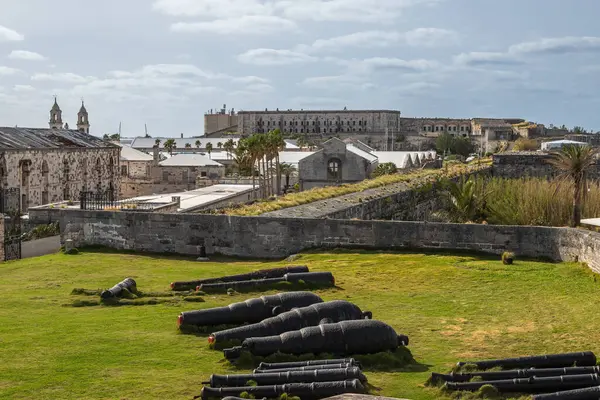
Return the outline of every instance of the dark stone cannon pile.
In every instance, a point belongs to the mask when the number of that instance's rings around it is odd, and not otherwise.
[[[433,384],[442,385],[443,389],[449,391],[463,391],[474,392],[484,390],[488,388],[501,394],[524,394],[533,395],[532,400],[600,399],[600,372],[595,355],[591,352],[577,352],[571,353],[555,354],[470,362],[458,362],[459,372],[453,372],[448,374],[432,373],[431,380]],[[459,370],[469,367],[466,373]],[[486,371],[494,368],[494,371]]]

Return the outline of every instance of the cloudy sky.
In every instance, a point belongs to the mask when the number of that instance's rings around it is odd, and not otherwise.
[[[547,124],[581,125],[588,129],[600,130],[600,33],[598,0],[155,0],[109,0],[97,1],[65,0],[0,0],[0,126],[46,127],[53,98],[56,94],[66,122],[74,126],[81,98],[85,98],[94,134],[115,133],[121,121],[124,136],[143,135],[145,122],[152,136],[202,135],[204,111],[223,107],[247,110],[270,108],[335,109],[339,108],[398,109],[406,116],[447,117],[517,117]]]

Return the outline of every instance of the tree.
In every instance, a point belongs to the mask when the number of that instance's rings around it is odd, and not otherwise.
[[[385,175],[391,175],[396,173],[397,171],[397,167],[394,163],[390,162],[386,163],[379,164],[372,174],[372,177],[377,177]]]
[[[467,180],[463,177],[457,182],[449,180],[443,183],[444,189],[442,192],[442,197],[446,203],[446,210],[447,218],[452,222],[462,223],[475,221],[481,217],[485,208],[486,193],[478,193],[475,181],[471,177]]]
[[[443,133],[437,137],[436,142],[436,149],[438,153],[444,154],[448,153],[452,150],[454,139],[454,137],[450,134],[446,132]]]
[[[297,168],[293,165],[288,163],[283,163],[279,164],[279,171],[278,175],[281,176],[281,175],[285,176],[286,180],[285,181],[285,191],[289,190],[289,185],[290,177],[293,173],[297,172]]]
[[[253,176],[253,168],[252,159],[248,149],[247,141],[245,139],[239,141],[238,145],[233,154],[233,158],[238,170],[238,173],[243,176]]]
[[[221,149],[223,148],[223,144],[222,142],[218,142],[217,145],[218,148]]]
[[[211,153],[213,149],[212,143],[210,142],[209,141],[206,145],[206,149],[209,155],[209,159],[211,157]]]
[[[156,140],[155,138],[155,146],[159,147],[160,146],[161,140],[157,138]]]
[[[280,161],[279,153],[285,149],[286,144],[282,132],[278,128],[268,133],[268,141],[270,150],[270,154],[275,160],[275,171],[279,171]],[[276,180],[277,194],[281,194],[281,174],[276,172]]]
[[[233,152],[235,147],[235,143],[233,139],[228,139],[223,146],[224,150],[228,153],[227,154],[229,158]]]
[[[586,129],[580,126],[575,126],[573,129],[573,133],[578,134],[583,134],[587,133]]]
[[[191,149],[192,147],[193,146],[189,143],[186,143],[185,146],[186,149]]]
[[[460,155],[464,157],[468,157],[472,153],[474,152],[474,146],[471,141],[467,138],[459,137],[461,138],[453,138],[451,152],[455,154]]]
[[[575,227],[579,226],[581,219],[581,208],[582,198],[585,194],[585,189],[587,178],[587,173],[590,167],[596,163],[597,157],[597,150],[589,146],[565,146],[558,152],[552,154],[549,163],[556,168],[560,172],[559,179],[568,182],[573,185],[573,217],[571,226]]]
[[[198,150],[201,146],[201,142],[200,140],[196,140],[195,143],[196,148],[198,148]]]
[[[169,152],[170,156],[176,148],[176,141],[173,139],[169,139],[164,142],[163,147]]]

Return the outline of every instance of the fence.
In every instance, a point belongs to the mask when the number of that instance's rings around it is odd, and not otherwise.
[[[80,192],[80,209],[85,210],[116,210],[139,211],[150,211],[154,209],[166,205],[163,203],[141,202],[123,200],[119,200],[113,191],[107,190],[109,191],[98,192],[86,191]]]

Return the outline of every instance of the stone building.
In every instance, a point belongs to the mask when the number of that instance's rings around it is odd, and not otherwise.
[[[230,132],[237,132],[238,124],[238,117],[234,109],[227,111],[225,103],[222,109],[218,110],[210,110],[204,114],[204,135],[209,137],[214,135],[223,134]]]
[[[149,193],[140,193],[140,187],[152,185],[151,176],[151,170],[155,163],[152,155],[139,151],[128,146],[122,146],[120,158],[121,163],[120,168],[121,181],[120,182],[120,190],[119,197],[124,198],[133,197]]]
[[[285,134],[298,135],[317,140],[335,137],[342,138],[353,137],[364,141],[371,146],[384,150],[389,148],[398,134],[400,123],[400,111],[386,110],[327,110],[317,111],[295,110],[279,111],[278,109],[273,111],[241,111],[237,113],[238,132],[242,137],[255,133],[265,133],[278,128]]]
[[[315,187],[329,186],[357,182],[367,179],[378,165],[378,160],[376,156],[353,145],[348,145],[341,140],[336,138],[332,138],[324,143],[321,149],[301,159],[298,166],[300,189],[305,190]]]

